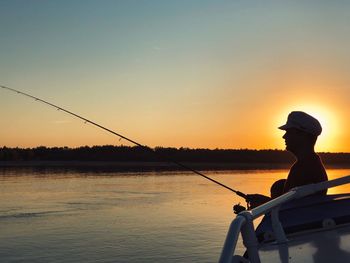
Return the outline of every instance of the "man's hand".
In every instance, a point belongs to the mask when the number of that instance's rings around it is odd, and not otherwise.
[[[271,200],[271,198],[260,194],[248,194],[246,200],[247,201],[249,205],[249,209],[252,209],[265,203]]]

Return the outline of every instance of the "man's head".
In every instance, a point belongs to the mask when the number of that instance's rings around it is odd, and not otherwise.
[[[298,151],[299,149],[307,147],[312,147],[312,150],[316,142],[318,135],[320,135],[322,131],[322,128],[318,120],[313,117],[305,112],[297,111],[292,111],[288,116],[287,123],[279,127],[279,129],[287,131],[286,132],[283,137],[286,143],[286,149],[294,153]]]

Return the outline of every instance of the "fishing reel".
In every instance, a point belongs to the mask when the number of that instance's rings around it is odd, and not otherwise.
[[[243,206],[239,203],[233,206],[233,210],[235,214],[237,214],[245,210],[249,210],[259,206],[271,200],[271,198],[260,194],[251,194],[247,195],[244,195],[244,198],[247,203],[247,206],[245,207]]]
[[[239,203],[233,206],[233,210],[235,214],[238,214],[243,211],[247,210],[247,208],[243,206]]]

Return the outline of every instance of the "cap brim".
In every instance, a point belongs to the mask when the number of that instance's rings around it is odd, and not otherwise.
[[[281,130],[286,130],[288,128],[286,124],[284,125],[283,125],[279,127],[277,128]]]
[[[279,127],[278,128],[278,129],[285,130],[289,129],[290,128],[295,128],[295,126],[286,124],[284,125],[283,125]]]

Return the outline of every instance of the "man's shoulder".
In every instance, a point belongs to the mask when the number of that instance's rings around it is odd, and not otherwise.
[[[316,154],[308,156],[304,157],[306,158],[298,159],[293,165],[293,167],[313,167],[323,166],[321,158]]]

